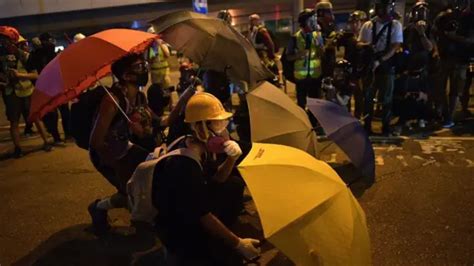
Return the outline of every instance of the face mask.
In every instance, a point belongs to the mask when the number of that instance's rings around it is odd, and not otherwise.
[[[138,85],[140,87],[146,86],[148,82],[149,77],[148,72],[144,72],[142,73],[136,74],[136,85]]]

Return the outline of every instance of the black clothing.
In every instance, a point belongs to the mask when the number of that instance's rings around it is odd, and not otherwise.
[[[429,51],[423,46],[420,34],[417,32],[415,24],[409,24],[404,31],[404,42],[403,46],[405,53],[404,60],[402,69],[411,72],[426,69],[430,61],[431,55],[431,51]],[[430,30],[428,27],[425,33],[429,39],[430,34]]]
[[[165,159],[156,165],[153,178],[152,189],[152,203],[158,211],[155,224],[159,238],[164,244],[169,252],[183,261],[196,263],[196,261],[206,261],[206,265],[228,265],[229,256],[235,256],[235,252],[229,247],[223,244],[220,240],[213,237],[202,227],[200,218],[211,212],[228,227],[235,222],[242,208],[242,198],[244,187],[243,181],[239,176],[231,175],[225,183],[216,183],[209,178],[216,174],[218,164],[226,157],[222,155],[215,161],[208,159],[202,160],[202,169],[196,161],[188,157],[180,156],[173,156]],[[176,148],[185,146],[185,141],[183,140]],[[243,145],[242,149],[247,152],[249,147]]]

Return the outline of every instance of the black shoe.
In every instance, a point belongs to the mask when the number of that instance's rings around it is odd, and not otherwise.
[[[32,129],[25,129],[24,131],[24,135],[27,137],[29,137],[34,135],[37,133]]]
[[[53,151],[52,150],[52,146],[50,144],[46,143],[44,144],[42,149],[47,152]]]
[[[16,147],[15,147],[13,155],[14,158],[20,158],[24,156],[24,154],[21,149],[22,148]]]
[[[88,206],[88,211],[91,217],[92,221],[93,229],[95,234],[100,235],[105,233],[110,230],[111,226],[108,222],[108,217],[107,212],[108,211],[97,208],[97,203],[101,200],[97,199]]]
[[[66,145],[66,143],[64,141],[60,140],[55,140],[52,145],[58,147],[65,147]]]

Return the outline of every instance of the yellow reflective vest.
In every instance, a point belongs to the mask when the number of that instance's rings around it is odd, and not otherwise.
[[[32,95],[34,89],[34,85],[32,81],[28,79],[19,79],[14,86],[15,92],[15,94],[19,97],[27,97]],[[20,73],[28,73],[21,60],[18,60],[17,67],[17,71]]]
[[[318,78],[322,75],[321,64],[321,58],[323,54],[323,46],[321,33],[315,31],[311,33],[313,34],[311,44],[309,50],[309,56],[295,60],[294,65],[294,74],[295,78],[299,80],[307,78]],[[306,44],[305,35],[300,29],[294,36],[296,39],[296,51],[306,49]]]

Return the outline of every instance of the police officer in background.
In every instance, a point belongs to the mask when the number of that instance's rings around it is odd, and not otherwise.
[[[321,98],[321,86],[322,68],[321,61],[324,51],[323,40],[321,34],[318,30],[316,14],[314,10],[309,9],[305,9],[298,15],[298,21],[300,28],[292,37],[288,45],[286,55],[288,61],[294,61],[294,74],[296,86],[297,104],[304,109],[306,106],[306,97],[317,98]]]
[[[359,41],[361,45],[367,45],[372,47],[374,52],[373,71],[373,80],[367,79],[364,85],[365,95],[365,121],[364,125],[367,132],[372,134],[372,122],[374,102],[374,97],[378,90],[382,100],[382,135],[390,135],[390,124],[393,95],[395,70],[394,68],[393,57],[403,42],[403,32],[401,23],[392,17],[394,6],[393,0],[375,0],[375,9],[376,17],[363,25],[360,32]]]
[[[473,4],[469,1],[453,0],[446,10],[442,11],[435,19],[434,24],[434,31],[437,43],[437,49],[439,54],[441,65],[441,70],[439,74],[438,103],[438,108],[442,106],[443,120],[443,128],[450,128],[455,125],[453,120],[458,98],[461,94],[466,82],[466,72],[469,56],[468,57],[469,47],[474,44],[473,35],[472,10]],[[446,96],[448,79],[450,85],[449,92],[449,96]]]

